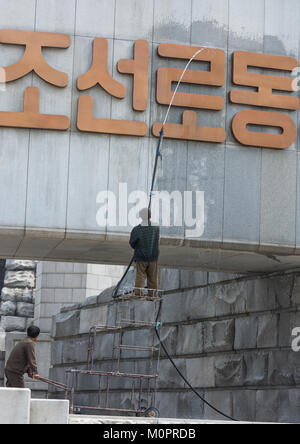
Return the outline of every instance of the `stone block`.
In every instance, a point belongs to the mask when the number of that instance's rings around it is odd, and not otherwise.
[[[72,339],[66,340],[63,341],[62,352],[63,362],[68,364],[70,363],[83,362],[87,362],[87,348],[88,342],[87,344],[87,339],[83,338],[76,338]]]
[[[0,309],[0,316],[14,316],[16,313],[16,305],[14,302],[8,301],[4,301],[6,302],[1,302]]]
[[[204,414],[204,404],[195,393],[190,391],[186,392],[172,393],[173,397],[175,398],[173,402],[177,409],[177,414],[176,416],[171,413],[172,406],[166,407],[165,411],[167,411],[169,417],[178,418],[202,418]],[[202,390],[197,390],[198,393],[203,396],[204,394]],[[164,410],[161,411],[161,417],[164,414]],[[165,395],[162,393],[162,397]]]
[[[217,356],[215,359],[215,372],[216,386],[220,387],[225,386],[239,386],[243,385],[244,379],[245,369],[245,365],[244,360],[242,355],[235,355],[227,354],[225,355]]]
[[[21,425],[22,424],[29,424],[30,416],[30,390],[25,388],[26,389],[8,388],[0,388],[0,424],[12,425],[15,424]]]
[[[164,290],[177,289],[181,287],[183,286],[179,284],[179,280],[180,270],[172,269],[160,269],[159,272],[159,288]]]
[[[193,358],[188,360],[187,366],[186,377],[189,382],[193,387],[198,388],[211,387],[215,387],[215,374],[214,370],[215,362],[215,357],[202,357],[200,358]]]
[[[208,273],[207,272],[191,270],[179,270],[180,276],[180,287],[183,288],[191,287],[195,286],[206,285],[207,283],[207,277]]]
[[[276,300],[274,291],[269,291],[270,287],[271,281],[270,279],[257,279],[255,280],[251,280],[247,282],[246,305],[246,310],[249,312],[268,310],[276,309]]]
[[[256,390],[256,416],[255,420],[262,422],[276,422],[278,418],[279,398],[279,390],[272,390],[269,389],[265,390]]]
[[[45,287],[50,288],[63,288],[64,286],[64,274],[46,274],[45,285]]]
[[[36,268],[36,263],[35,261],[27,260],[16,260],[8,259],[7,258],[5,267],[7,271],[16,271],[35,270]]]
[[[174,418],[178,417],[178,413],[177,408],[179,404],[181,407],[181,411],[182,413],[186,404],[183,398],[184,393],[180,392],[180,394],[172,392],[162,391],[158,390],[156,396],[156,408],[160,411],[160,416],[165,416],[166,412],[168,412],[168,416]],[[190,405],[189,403],[189,407],[191,407]]]
[[[58,364],[62,364],[64,362],[63,353],[64,341],[60,340],[54,340],[51,344],[51,365],[54,366]]]
[[[25,288],[12,288],[4,287],[2,290],[1,295],[1,299],[2,301],[23,302],[28,302],[28,303],[32,302],[33,297],[33,293],[31,289]]]
[[[280,312],[278,316],[279,320],[278,321],[278,345],[282,347],[285,346],[289,346],[291,345],[292,335],[292,313],[290,312]]]
[[[60,313],[55,316],[55,321],[53,324],[53,330],[51,334],[52,336],[57,338],[67,336],[71,336],[79,333],[80,321],[80,310],[71,310],[73,311],[68,311],[64,313]]]
[[[256,352],[252,353],[244,353],[245,372],[244,385],[251,385],[255,386],[260,385],[264,385],[267,383],[268,375],[268,353]]]
[[[270,314],[266,315],[260,316],[258,318],[257,348],[272,347],[276,347],[277,343],[277,326],[278,316],[274,314]]]
[[[290,307],[293,287],[294,279],[293,275],[289,275],[287,276],[279,276],[275,278],[270,279],[269,288],[269,297],[274,297],[276,301],[276,306],[279,308],[285,308]]]
[[[161,359],[159,366],[159,377],[157,383],[158,385],[158,389],[168,388],[172,387],[173,389],[184,388],[185,384],[184,380],[180,376],[171,362],[167,359]],[[186,360],[182,359],[174,359],[174,362],[181,372],[181,373],[187,377],[187,365]]]
[[[67,288],[82,288],[82,275],[73,273],[74,274],[65,274],[64,277],[64,287]]]
[[[91,327],[97,325],[106,324],[107,320],[107,313],[108,309],[107,306],[100,306],[95,308],[87,309],[83,309],[80,313],[80,324],[79,333],[84,333],[88,332]]]
[[[291,389],[285,390],[280,390],[279,399],[278,420],[279,422],[298,423],[300,422],[300,392],[299,388],[295,388]]]
[[[69,400],[41,399],[30,399],[30,424],[68,424],[69,414]]]
[[[269,353],[268,379],[268,383],[274,386],[278,385],[287,386],[295,385],[295,363],[293,362],[293,358],[294,352],[289,350],[277,350]]]
[[[211,322],[204,323],[204,352],[219,351],[227,351],[233,349],[233,345],[235,332],[234,328],[235,328],[234,320],[233,319],[229,320]]]
[[[249,316],[247,317],[243,317],[235,319],[235,332],[234,349],[247,349],[256,347],[257,337],[258,322],[257,317],[253,316]]]
[[[1,325],[5,332],[19,331],[21,332],[25,331],[26,325],[26,318],[22,317],[12,316],[2,316],[1,321]]]
[[[176,351],[176,355],[189,354],[198,354],[203,352],[203,325],[204,324],[200,323],[193,324],[183,325],[178,326],[178,333]]]
[[[139,321],[150,322],[154,322],[156,317],[158,306],[158,305],[150,301],[138,301],[137,303],[130,306],[130,307],[132,311],[132,318],[137,320]],[[128,309],[129,309],[128,305],[126,309],[126,302],[123,306],[124,310],[124,315],[128,318],[129,313]],[[163,316],[162,314],[162,319],[164,319]]]
[[[191,320],[198,319],[203,319],[211,317],[215,315],[215,298],[214,294],[209,292],[213,289],[209,288],[201,288],[182,293],[181,300],[178,301],[178,305],[177,309],[179,316],[179,322],[183,319]],[[184,311],[181,309],[184,308]]]
[[[159,331],[160,340],[161,340],[166,348],[166,349],[171,356],[173,356],[178,353],[176,353],[178,342],[178,329],[175,325],[175,327],[165,327],[163,326]],[[151,330],[146,333],[143,335],[147,334],[151,340],[152,343],[152,337],[154,338],[153,342],[154,346],[159,347],[160,347],[160,343],[156,335],[153,330],[151,332]],[[161,347],[161,356],[165,356],[166,355],[163,349]]]
[[[18,302],[17,305],[17,316],[20,316],[32,318],[34,315],[34,304],[23,302]]]
[[[5,273],[4,284],[7,287],[13,288],[17,287],[26,288],[33,288],[35,284],[35,273],[32,271],[8,271]]]
[[[229,391],[225,391],[208,391],[204,392],[204,399],[219,410],[230,416],[232,415],[232,403],[231,394]],[[203,415],[205,419],[214,420],[226,420],[226,418],[219,413],[215,411],[209,406],[206,403],[204,406],[204,415]]]
[[[236,390],[232,391],[232,404],[233,408],[232,413],[234,419],[238,421],[255,421],[256,399],[256,390],[247,390]]]
[[[51,331],[52,325],[52,318],[43,318],[39,317],[38,319],[34,320],[35,325],[36,325],[40,328],[42,332],[48,333]],[[30,319],[29,317],[28,320]]]
[[[216,285],[211,287],[210,291],[214,293],[216,300],[216,315],[227,315],[231,313],[231,312],[242,311],[244,307],[244,303],[241,303],[241,298],[244,302],[244,295],[245,291],[246,283],[245,281],[232,281],[227,284],[223,285]],[[239,311],[234,307],[239,306]]]

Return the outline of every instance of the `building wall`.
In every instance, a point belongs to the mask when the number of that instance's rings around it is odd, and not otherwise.
[[[174,361],[190,383],[205,399],[221,411],[239,420],[299,422],[300,381],[299,376],[300,354],[291,349],[292,329],[300,325],[299,309],[300,274],[294,273],[249,278],[217,276],[216,272],[211,278],[207,273],[201,279],[201,285],[191,290],[171,292],[165,295],[161,313],[163,325],[161,336]],[[93,325],[101,323],[110,325],[115,311],[120,304],[112,301],[109,291],[95,298],[88,299],[84,304],[68,309],[64,309],[56,316],[53,333],[51,377],[57,380],[64,380],[66,368],[86,368],[88,330]],[[188,388],[162,351],[159,369],[157,404],[161,417],[221,419],[221,416],[202,403]],[[113,334],[106,332],[98,336],[95,355],[95,369],[107,370],[113,369],[112,354]],[[96,406],[98,381],[90,377],[81,375],[78,384],[77,404]],[[111,407],[122,406],[129,409],[130,394],[128,385],[119,380],[112,382]],[[139,372],[147,371],[147,356],[129,353],[121,359],[122,371]],[[129,327],[124,334],[124,343],[131,341],[132,345],[145,345],[152,334],[148,329],[133,329]],[[131,312],[132,319],[147,320],[154,317],[150,302],[135,302]]]
[[[227,94],[236,87],[232,82],[232,55],[235,50],[299,57],[299,0],[261,0],[246,1],[234,0],[205,1],[201,0],[64,0],[0,0],[0,29],[8,29],[65,33],[70,36],[71,44],[68,49],[44,49],[45,57],[49,63],[70,76],[66,88],[59,88],[47,83],[32,73],[17,81],[7,83],[5,92],[1,92],[1,110],[23,112],[24,89],[28,86],[40,87],[40,112],[67,115],[72,121],[69,130],[65,132],[6,128],[0,128],[0,200],[8,203],[0,216],[0,257],[30,257],[46,259],[125,264],[129,258],[127,241],[130,227],[97,226],[97,194],[108,189],[119,197],[119,183],[128,183],[128,193],[137,190],[148,192],[152,175],[153,157],[157,143],[151,132],[152,124],[164,119],[168,107],[156,103],[156,71],[161,66],[180,66],[176,62],[157,56],[158,43],[168,43],[224,49],[226,53],[226,83],[221,87],[200,86],[199,91],[224,97],[226,104],[221,111],[198,110],[199,125],[215,125],[227,130],[226,142],[222,144],[164,139],[163,148],[163,175],[157,182],[158,189],[170,191],[205,191],[205,228],[203,236],[185,244],[186,225],[164,230],[161,260],[164,266],[177,268],[192,267],[213,270],[221,257],[223,269],[230,272],[267,271],[299,265],[299,182],[299,138],[286,150],[241,146],[231,134],[231,119],[237,112],[248,107],[231,104]],[[95,101],[94,115],[108,119],[139,120],[147,123],[149,130],[145,137],[84,133],[77,130],[76,121],[78,96],[85,94],[76,89],[77,78],[89,70],[92,60],[92,42],[95,37],[106,38],[109,46],[108,69],[114,79],[126,86],[127,94],[123,101],[113,97],[97,86],[87,92]],[[150,44],[149,101],[147,111],[139,113],[132,110],[132,77],[119,73],[116,65],[118,60],[132,57],[136,39],[146,39]],[[1,59],[4,66],[14,64],[23,53],[19,45],[1,45]],[[173,107],[168,122],[180,123],[183,108]],[[299,111],[283,111],[297,122]],[[211,248],[208,254],[195,246]]]
[[[42,332],[50,332],[51,329],[52,317],[58,313],[63,306],[67,306],[83,302],[87,297],[97,295],[106,288],[116,284],[120,278],[123,272],[123,266],[108,266],[104,265],[62,262],[50,262],[45,261],[37,263],[37,272],[35,296],[34,323],[40,327]]]

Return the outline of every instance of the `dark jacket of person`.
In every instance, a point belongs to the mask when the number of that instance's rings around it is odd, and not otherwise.
[[[37,366],[35,354],[35,346],[34,342],[30,338],[26,338],[18,343],[14,348],[11,353],[4,368],[10,372],[16,373],[22,375],[25,373],[32,375],[37,374]]]
[[[134,250],[134,260],[140,262],[154,262],[158,260],[159,254],[159,245],[160,231],[159,226],[148,224],[150,225],[140,225],[134,227],[131,233],[129,244]]]

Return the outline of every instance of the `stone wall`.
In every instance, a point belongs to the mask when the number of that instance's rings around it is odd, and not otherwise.
[[[259,421],[300,422],[300,354],[291,350],[291,331],[296,326],[300,326],[300,273],[292,273],[246,278],[199,272],[196,280],[187,272],[169,271],[169,282],[177,280],[182,287],[185,283],[196,288],[168,292],[164,297],[161,314],[163,323],[161,336],[176,364],[194,387],[209,402],[220,410],[239,420]],[[91,326],[102,322],[110,324],[119,302],[112,302],[110,290],[97,297],[90,298],[83,304],[62,310],[56,317],[53,327],[52,364],[50,374],[53,379],[63,381],[66,367],[85,368],[88,331]],[[162,417],[221,419],[219,415],[197,398],[178,375],[163,352],[160,361],[157,400],[156,404]],[[99,334],[96,346],[95,369],[112,369],[111,353],[113,333],[107,332]],[[97,383],[89,377],[80,377],[77,402],[86,405],[95,405],[97,397]],[[138,357],[133,354],[124,354],[122,359],[123,369],[139,372],[146,370],[147,356]],[[112,386],[112,400],[114,405],[128,406],[130,395],[128,387],[119,381]],[[123,336],[134,345],[144,344],[151,332],[147,329],[128,327]],[[130,314],[138,319],[152,317],[148,302],[136,302]]]
[[[1,327],[5,332],[16,331],[26,331],[29,324],[33,321],[34,311],[34,298],[35,278],[36,262],[26,260],[6,260],[4,279],[0,297],[0,323]]]

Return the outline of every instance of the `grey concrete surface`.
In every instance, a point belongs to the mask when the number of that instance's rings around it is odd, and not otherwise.
[[[231,134],[231,117],[244,107],[231,104],[227,97],[232,87],[232,52],[236,49],[299,57],[299,5],[297,0],[286,2],[266,0],[245,1],[233,0],[216,1],[134,0],[103,1],[89,0],[45,1],[39,0],[0,0],[0,28],[67,33],[71,38],[71,47],[65,50],[45,49],[43,53],[49,64],[69,74],[69,84],[63,89],[47,84],[33,73],[7,85],[6,92],[1,92],[1,110],[22,111],[25,86],[38,86],[41,91],[41,112],[67,115],[71,120],[71,128],[65,132],[0,128],[0,199],[5,202],[0,217],[0,257],[32,258],[61,261],[125,264],[131,256],[127,245],[130,227],[99,227],[96,221],[98,192],[107,190],[116,191],[120,182],[128,182],[128,191],[149,189],[153,159],[152,154],[157,140],[151,136],[151,125],[164,117],[167,108],[155,102],[156,70],[158,66],[185,66],[182,62],[160,59],[155,52],[159,43],[173,43],[223,48],[227,54],[227,80],[219,91],[226,99],[225,108],[219,112],[199,111],[199,121],[206,125],[212,122],[225,122],[227,137],[224,145],[165,140],[162,149],[164,156],[164,176],[158,183],[159,189],[205,191],[205,227],[203,235],[190,242],[185,237],[185,227],[163,229],[161,262],[163,266],[225,271],[234,273],[263,272],[291,269],[299,266],[299,180],[297,154],[299,139],[285,151],[240,146]],[[94,116],[116,119],[133,119],[145,121],[150,129],[144,138],[81,133],[76,128],[77,100],[80,94],[89,94],[95,98]],[[127,86],[127,97],[123,100],[112,98],[98,86],[86,92],[76,90],[76,78],[88,70],[92,56],[92,42],[95,37],[107,37],[109,45],[108,67],[114,78]],[[140,38],[148,40],[150,46],[149,101],[146,112],[134,112],[131,107],[132,77],[117,73],[116,64],[120,58],[132,57],[133,42]],[[7,66],[17,61],[24,52],[20,46],[0,44],[1,64]],[[173,107],[168,120],[177,123],[183,110]],[[286,111],[297,122],[298,112]],[[209,86],[198,90],[210,93]],[[254,14],[256,19],[248,20]]]
[[[292,349],[292,330],[299,325],[299,272],[281,273],[256,277],[213,275],[195,275],[194,289],[180,288],[180,281],[185,285],[186,281],[181,270],[181,281],[173,274],[174,283],[179,282],[179,289],[170,290],[164,295],[161,310],[162,326],[160,336],[165,346],[179,369],[193,387],[204,399],[219,410],[239,421],[299,423],[299,376],[300,354]],[[66,368],[86,369],[89,328],[93,325],[114,325],[114,314],[122,305],[111,298],[112,288],[96,297],[88,298],[85,303],[65,308],[55,317],[51,334],[53,338],[50,377],[58,381],[64,381]],[[193,393],[168,360],[165,351],[161,350],[157,387],[156,405],[161,417],[185,420],[224,420],[222,416],[205,404]],[[94,369],[105,371],[116,369],[116,357],[112,358],[112,348],[119,340],[111,331],[106,330],[95,338]],[[140,352],[124,350],[120,359],[121,372],[150,374],[149,351]],[[96,406],[98,402],[98,381],[95,377],[79,375],[75,401],[80,406]],[[111,377],[110,407],[130,408],[131,390],[131,380]],[[125,329],[122,336],[124,344],[141,346],[150,345],[153,331],[144,327],[139,328],[129,324]],[[152,302],[137,301],[130,304],[130,319],[149,321],[156,317]],[[171,271],[161,270],[161,283],[165,282]],[[58,391],[50,390],[52,396],[60,396]],[[81,408],[82,416],[91,412]],[[80,422],[80,415],[73,420]],[[103,421],[99,417],[91,421]],[[103,386],[102,399],[106,392]],[[127,421],[136,420],[130,416]],[[157,338],[153,345],[158,345]]]

